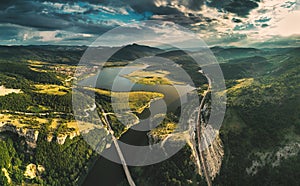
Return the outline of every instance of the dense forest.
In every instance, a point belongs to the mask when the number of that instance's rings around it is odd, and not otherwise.
[[[41,185],[54,185],[58,186],[63,185],[77,185],[82,177],[87,173],[90,161],[95,157],[95,154],[81,137],[77,137],[71,140],[67,139],[64,145],[59,145],[54,141],[50,143],[45,140],[45,133],[41,132],[38,140],[36,149],[28,149],[24,140],[15,134],[9,133],[1,133],[0,146],[0,165],[2,168],[6,168],[9,173],[11,180],[9,184],[8,180],[3,171],[0,171],[0,185],[7,186],[5,185],[18,185],[24,183],[33,183]],[[37,177],[30,179],[24,176],[24,172],[28,164],[41,165],[45,168],[45,172],[39,173]]]
[[[262,57],[253,56],[253,51],[248,53],[246,48],[243,53],[238,49],[231,49],[215,48],[213,50],[220,61],[224,60],[221,65],[226,81],[228,102],[224,121],[220,133],[224,146],[225,154],[220,172],[213,182],[213,185],[295,185],[299,185],[300,154],[295,146],[296,154],[288,158],[283,158],[279,159],[280,163],[275,167],[271,163],[277,161],[275,154],[291,144],[299,144],[300,126],[300,90],[299,73],[300,69],[299,56],[299,48],[287,50],[275,49],[271,52],[268,50],[255,50],[255,55],[261,55]],[[206,185],[205,180],[199,176],[191,176],[196,175],[194,165],[190,162],[191,158],[187,148],[184,148],[170,159],[158,164],[152,166],[132,168],[134,174],[139,185],[196,185]],[[252,165],[253,161],[260,161],[259,153],[264,153],[269,154],[269,158],[266,163],[259,167],[256,174],[249,174],[246,170]],[[242,79],[251,80],[251,83],[242,83],[236,80]]]
[[[225,154],[220,172],[213,182],[214,185],[299,185],[300,153],[298,152],[285,158],[280,158],[277,166],[272,165],[278,160],[276,154],[290,145],[300,144],[300,120],[299,77],[300,63],[299,48],[281,49],[245,49],[216,47],[211,49],[218,59],[226,81],[228,101],[226,114],[220,133],[224,146]],[[49,129],[45,124],[40,130],[36,148],[32,149],[27,146],[24,138],[8,132],[2,132],[0,138],[0,185],[19,185],[23,183],[31,183],[41,185],[78,185],[87,173],[96,154],[84,140],[82,136],[78,136],[72,139],[67,138],[66,142],[61,146],[54,141],[48,143],[45,139]],[[5,47],[0,52],[0,84],[6,88],[21,89],[22,93],[13,93],[0,97],[0,110],[11,113],[17,111],[28,112],[31,107],[30,112],[39,113],[51,113],[46,117],[51,118],[54,112],[63,112],[66,121],[72,120],[72,95],[71,90],[63,90],[61,94],[47,94],[39,92],[35,84],[62,86],[63,83],[57,74],[51,72],[35,71],[29,68],[27,60],[32,59],[39,60],[43,59],[52,65],[58,64],[73,65],[82,53],[83,48],[67,48],[65,53],[62,48],[48,47],[31,52],[33,49],[29,47],[22,49]],[[190,150],[187,146],[171,158],[161,163],[144,167],[131,167],[130,170],[137,185],[199,185],[206,185],[205,180],[197,174]],[[182,58],[178,57],[178,51],[159,55],[174,60],[194,77],[198,76],[192,72],[199,69],[194,63],[189,63],[185,53],[179,53]],[[43,165],[46,170],[31,180],[23,174],[27,167],[31,163],[35,165]],[[112,111],[110,97],[106,95],[96,94],[97,103],[101,104],[107,112]],[[254,174],[246,171],[256,161],[261,162],[261,154],[267,154],[268,158],[265,163],[260,166]],[[121,135],[125,127],[113,116],[108,116],[117,135]],[[195,85],[199,86],[206,82],[205,78],[194,79]],[[64,124],[57,130],[66,131]],[[11,51],[16,51],[18,55],[9,55]],[[120,185],[127,185],[126,179]],[[112,63],[117,60],[116,55]],[[150,49],[155,54],[156,50]],[[8,173],[11,180],[7,178]]]

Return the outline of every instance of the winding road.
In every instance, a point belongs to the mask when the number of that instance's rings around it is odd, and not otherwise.
[[[208,82],[208,87],[206,91],[204,92],[203,97],[199,106],[198,114],[196,124],[196,130],[198,142],[198,151],[200,159],[200,163],[202,167],[204,175],[205,178],[208,186],[212,186],[212,182],[210,177],[208,171],[205,159],[203,152],[202,146],[201,143],[201,136],[202,132],[201,128],[202,124],[201,119],[201,111],[203,108],[205,104],[205,100],[207,96],[207,95],[211,90],[211,79],[202,71],[198,71],[201,73],[207,78]]]

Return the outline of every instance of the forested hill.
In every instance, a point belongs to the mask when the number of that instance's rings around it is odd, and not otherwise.
[[[55,46],[0,46],[0,132],[0,185],[78,185],[82,177],[87,174],[91,161],[96,155],[80,136],[76,136],[76,127],[72,113],[72,91],[70,81],[81,57],[87,47]],[[300,161],[300,107],[300,79],[299,75],[300,67],[300,48],[235,48],[215,47],[211,49],[220,63],[226,81],[228,101],[226,115],[220,133],[224,146],[224,156],[220,172],[213,181],[213,185],[300,185],[299,177]],[[173,157],[161,163],[145,167],[131,167],[131,173],[137,185],[205,185],[203,178],[197,175],[190,148],[186,147]],[[168,58],[176,62],[193,77],[197,77],[193,71],[198,71],[199,67],[189,63],[186,53],[174,51],[164,53],[162,50],[145,46],[132,45],[125,47],[115,55],[109,63],[110,66],[121,66],[135,59],[152,55],[157,55]],[[109,95],[107,91],[99,90],[96,97],[110,110]],[[113,127],[120,136],[125,130],[124,126],[119,123],[116,118],[112,117]],[[134,100],[139,102],[131,105],[145,106],[139,100],[147,97],[147,101],[156,94],[142,94]],[[171,131],[170,123],[175,116],[171,115],[161,127],[161,131]],[[195,85],[202,85],[204,80],[194,78]],[[26,174],[31,170],[35,170],[33,174]],[[28,140],[26,136],[34,136]],[[128,54],[126,59],[119,61]],[[36,131],[39,135],[35,138]]]

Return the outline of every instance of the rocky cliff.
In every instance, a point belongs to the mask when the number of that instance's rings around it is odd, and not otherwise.
[[[36,143],[38,139],[39,131],[39,129],[38,128],[34,128],[18,127],[10,123],[2,123],[4,122],[0,123],[0,132],[11,132],[16,134],[21,137],[24,137],[26,142],[29,147],[34,148],[36,147]],[[58,134],[58,136],[56,138],[56,142],[61,145],[63,145],[68,136],[71,140],[72,139],[80,134],[78,133],[80,132],[75,131],[71,132],[63,134]],[[53,139],[53,135],[51,134],[49,134],[45,140],[49,141],[50,143]]]
[[[214,179],[219,172],[222,164],[222,160],[224,155],[224,151],[223,144],[219,136],[219,131],[214,129],[209,125],[208,125],[202,129],[203,132],[201,141],[202,141],[203,150],[203,154],[208,173],[212,180],[213,179]],[[203,171],[204,170],[200,171],[203,172]]]
[[[21,128],[17,127],[12,124],[8,123],[1,123],[0,126],[0,132],[11,132],[17,134],[21,137],[24,137],[26,142],[29,147],[34,148],[36,147],[36,142],[38,138],[39,132],[37,129],[32,129],[23,127]]]

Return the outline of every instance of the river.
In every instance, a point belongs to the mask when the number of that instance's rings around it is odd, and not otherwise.
[[[153,85],[135,84],[128,79],[123,76],[134,71],[142,69],[146,67],[140,66],[135,67],[125,67],[127,68],[118,67],[104,68],[101,72],[99,76],[94,76],[90,77],[82,82],[81,84],[89,86],[93,86],[94,81],[97,88],[99,88],[117,91],[128,91],[128,87],[130,87],[131,91],[146,91],[159,92],[165,95],[164,100],[167,106],[167,112],[173,112],[183,103],[187,102],[187,93],[195,89],[189,85],[177,85],[173,86],[169,85]],[[94,165],[91,169],[85,180],[83,184],[85,186],[98,185],[105,186],[112,186],[117,185],[126,180],[125,174],[122,165],[112,162],[100,156],[99,156]],[[130,129],[125,133],[123,134],[120,140],[128,144],[140,146],[143,145],[148,145],[148,137],[147,135],[148,131],[138,131]],[[156,100],[150,104],[150,108],[145,109],[143,113],[137,117],[144,119],[149,117],[150,113],[151,107],[156,107]],[[114,146],[110,147],[114,149]],[[138,124],[141,125],[142,123]]]

